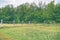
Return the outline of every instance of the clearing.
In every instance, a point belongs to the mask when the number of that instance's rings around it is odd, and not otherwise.
[[[58,24],[54,25],[56,24],[52,25],[46,25],[42,24],[44,25],[40,24],[21,24],[18,26],[14,25],[12,28],[11,26],[7,27],[7,25],[4,27],[0,28],[0,40],[60,40],[60,25]]]

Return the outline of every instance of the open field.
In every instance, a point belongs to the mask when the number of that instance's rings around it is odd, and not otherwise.
[[[60,40],[60,25],[58,24],[55,25],[54,23],[54,25],[50,24],[51,25],[38,24],[3,24],[4,26],[0,28],[0,40]],[[2,26],[2,25],[1,24],[1,26]],[[10,26],[9,27],[9,25],[10,25]]]

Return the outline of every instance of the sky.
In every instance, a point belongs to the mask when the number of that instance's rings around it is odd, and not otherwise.
[[[0,0],[0,7],[4,7],[6,5],[11,4],[15,7],[17,7],[19,5],[27,2],[30,3],[34,2],[37,3],[40,1],[48,3],[54,0]],[[55,0],[55,3],[59,2],[59,0]]]

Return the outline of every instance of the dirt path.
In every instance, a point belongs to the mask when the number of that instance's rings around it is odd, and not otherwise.
[[[12,39],[8,36],[7,36],[4,34],[0,32],[0,40],[10,40]]]

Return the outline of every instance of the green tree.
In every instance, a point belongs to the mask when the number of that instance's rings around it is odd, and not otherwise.
[[[60,4],[56,4],[55,8],[55,12],[54,10],[55,14],[53,18],[56,18],[54,19],[56,22],[60,22]]]
[[[43,14],[44,21],[46,21],[48,23],[52,22],[53,20],[54,22],[54,17],[53,19],[54,13],[54,7],[55,9],[54,1],[50,2],[44,9]]]

